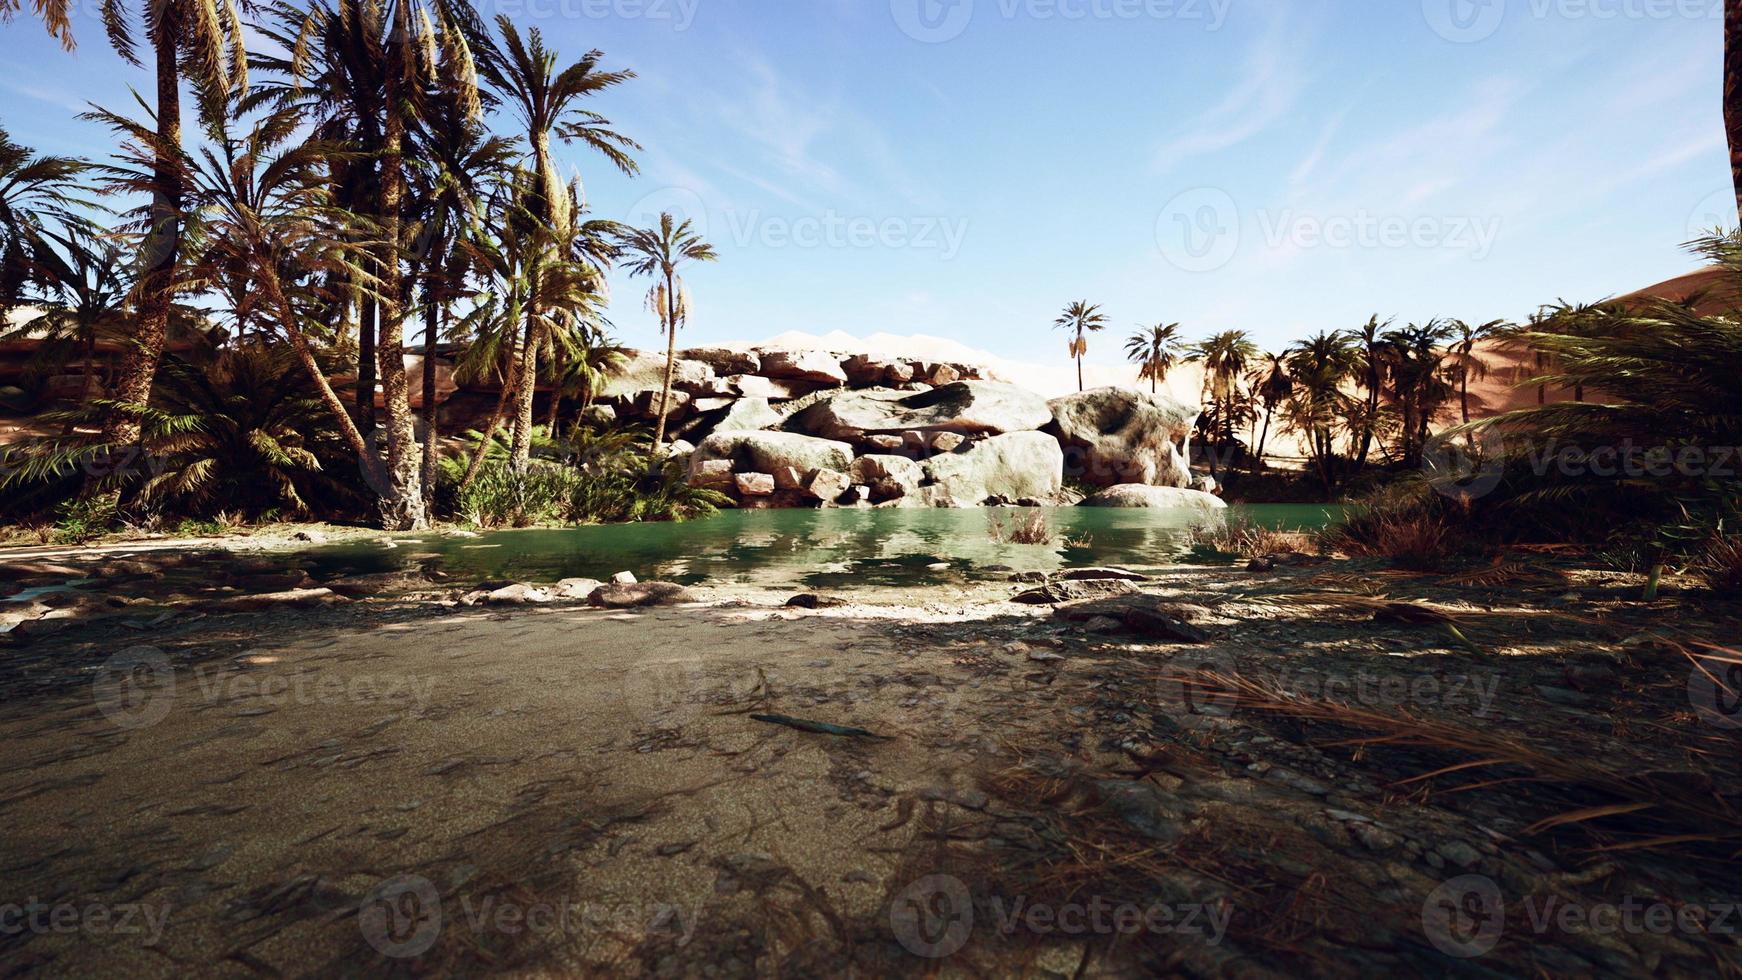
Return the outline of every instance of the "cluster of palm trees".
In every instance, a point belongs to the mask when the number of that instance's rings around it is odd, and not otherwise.
[[[654,282],[647,302],[669,333],[668,361],[690,306],[679,269],[716,256],[687,223],[665,217],[652,229],[632,229],[591,216],[579,179],[564,182],[555,155],[557,144],[574,144],[631,176],[639,146],[591,107],[595,98],[635,77],[629,70],[608,70],[598,50],[565,62],[534,28],[523,32],[504,16],[489,25],[458,0],[283,0],[243,7],[186,0],[105,0],[101,9],[108,39],[126,61],[155,71],[155,102],[139,99],[142,119],[103,109],[87,114],[119,139],[115,160],[101,163],[35,155],[0,133],[0,314],[28,301],[47,312],[22,328],[83,360],[87,396],[94,391],[98,342],[117,341],[123,354],[103,389],[103,431],[83,451],[111,454],[139,444],[168,339],[176,323],[226,319],[231,343],[279,345],[291,351],[338,433],[360,462],[385,528],[410,530],[428,524],[438,464],[435,351],[443,340],[465,344],[459,370],[500,383],[503,393],[464,479],[474,479],[506,427],[509,470],[526,469],[534,436],[534,394],[541,381],[588,399],[619,356],[606,332],[606,272],[617,261]],[[415,420],[405,353],[419,320],[423,337],[422,417]],[[73,48],[68,0],[41,0],[33,7],[51,34]],[[124,472],[87,478],[83,496],[118,501],[129,490]],[[200,137],[183,139],[183,88],[192,93]],[[353,399],[341,397],[345,375],[355,375]]]
[[[1464,424],[1470,421],[1470,383],[1488,371],[1476,348],[1485,339],[1514,343],[1544,330],[1572,331],[1591,308],[1562,305],[1544,309],[1523,329],[1499,320],[1476,325],[1457,320],[1432,320],[1399,326],[1375,316],[1358,329],[1318,333],[1275,353],[1264,352],[1246,330],[1224,330],[1196,343],[1185,340],[1179,322],[1144,326],[1127,339],[1123,351],[1155,393],[1177,365],[1192,363],[1201,366],[1203,411],[1198,424],[1203,450],[1213,474],[1234,454],[1245,455],[1254,467],[1262,464],[1273,426],[1297,435],[1310,466],[1331,492],[1346,473],[1367,467],[1376,446],[1389,464],[1419,468],[1436,420],[1456,398]],[[1089,334],[1104,330],[1111,321],[1098,305],[1080,300],[1069,305],[1053,325],[1070,333],[1069,354],[1077,362],[1079,390],[1083,387],[1082,364]]]

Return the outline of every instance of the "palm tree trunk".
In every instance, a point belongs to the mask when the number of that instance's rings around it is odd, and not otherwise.
[[[442,310],[426,290],[425,331],[422,372],[422,394],[423,404],[422,417],[424,425],[421,480],[426,509],[433,509],[439,457],[437,403],[437,376],[435,360]]]
[[[511,438],[510,469],[516,473],[523,473],[529,464],[531,437],[537,382],[537,360],[541,337],[536,318],[529,311],[522,338],[522,346],[515,400],[515,414]]]
[[[320,368],[318,362],[275,273],[268,267],[259,277],[267,298],[299,359],[348,445],[357,456],[371,482],[379,485],[388,477],[379,458],[368,445],[342,401]]]
[[[1725,27],[1723,105],[1724,122],[1730,153],[1733,187],[1736,196],[1739,220],[1742,220],[1742,0],[1725,0]]]
[[[358,331],[359,347],[355,402],[355,417],[360,430],[366,433],[375,429],[375,399],[378,381],[377,372],[378,308],[374,295],[360,295],[359,303],[360,309]]]
[[[114,399],[128,406],[148,404],[165,343],[173,304],[181,231],[180,214],[183,204],[183,181],[179,156],[182,143],[177,38],[180,32],[175,13],[165,12],[153,35],[156,79],[156,138],[149,236],[146,255],[149,262],[144,278],[135,330],[124,350]],[[124,451],[141,441],[142,419],[136,412],[121,410],[108,413],[104,428],[104,442]],[[110,490],[100,495],[112,504],[119,501],[119,490]]]
[[[380,262],[383,284],[380,294],[380,334],[377,351],[384,397],[388,482],[382,489],[381,509],[384,527],[389,530],[416,530],[427,526],[420,476],[420,466],[409,400],[409,383],[404,363],[403,302],[407,297],[400,262],[400,215],[404,193],[403,154],[406,124],[398,74],[390,70],[387,83],[380,198],[384,242]],[[396,18],[396,42],[410,46],[406,7],[400,4]]]
[[[518,348],[511,344],[506,363],[499,398],[489,423],[483,431],[471,462],[459,486],[462,491],[470,486],[481,472],[493,440],[505,419],[510,402],[518,390],[518,369],[519,361]],[[520,305],[516,299],[511,301],[507,322],[518,322]],[[514,344],[518,344],[518,332],[513,337]]]
[[[653,449],[653,457],[655,464],[660,459],[669,415],[669,402],[674,380],[675,366],[675,339],[677,327],[677,316],[674,278],[668,268],[665,276],[666,296],[666,325],[668,337],[668,348]]]

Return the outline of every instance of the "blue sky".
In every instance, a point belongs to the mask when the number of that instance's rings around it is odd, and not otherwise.
[[[626,180],[580,150],[563,151],[601,215],[639,220],[665,206],[705,217],[722,261],[689,275],[697,309],[685,342],[752,340],[788,331],[938,335],[1017,359],[1064,356],[1049,321],[1071,299],[1103,303],[1117,335],[1095,339],[1090,360],[1116,361],[1119,338],[1143,323],[1181,321],[1192,336],[1241,327],[1272,347],[1317,330],[1357,326],[1373,313],[1400,317],[1521,318],[1543,301],[1595,299],[1678,275],[1693,264],[1676,246],[1732,208],[1719,105],[1721,51],[1718,0],[494,0],[479,6],[542,29],[556,48],[573,56],[592,46],[641,76],[594,104],[646,147],[641,178]],[[80,10],[78,53],[64,54],[26,17],[0,30],[0,118],[17,139],[47,152],[103,154],[105,133],[68,115],[87,100],[123,107],[127,89],[150,81],[109,52],[92,10]],[[655,325],[638,303],[644,287],[618,280],[612,318],[625,343],[652,343]]]

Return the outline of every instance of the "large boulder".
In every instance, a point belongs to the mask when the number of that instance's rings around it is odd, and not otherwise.
[[[868,354],[859,354],[848,358],[842,366],[851,384],[857,387],[896,386],[914,381],[914,370],[910,363]]]
[[[1126,388],[1108,387],[1069,395],[1049,401],[1054,431],[1065,451],[1067,472],[1093,487],[1139,484],[1182,488],[1190,485],[1191,476],[1183,450],[1201,410],[1168,397]]]
[[[861,457],[854,461],[850,473],[852,483],[869,487],[874,503],[914,496],[926,474],[920,464],[904,456],[874,454]]]
[[[786,417],[772,408],[768,399],[759,397],[745,397],[735,401],[715,426],[715,431],[753,431],[779,426]]]
[[[781,467],[791,467],[807,475],[821,468],[844,472],[851,467],[853,456],[852,447],[845,443],[828,441],[794,433],[755,431],[716,431],[701,442],[690,458],[690,482],[702,486],[708,479],[717,479],[718,465],[708,466],[711,461],[729,460],[734,472],[771,474]]]
[[[770,401],[787,401],[807,395],[819,389],[819,384],[790,379],[775,379],[754,375],[734,375],[725,379],[733,390],[742,396],[760,398]]]
[[[705,363],[722,376],[742,374],[755,374],[761,369],[761,358],[753,351],[740,351],[727,348],[700,348],[680,351],[679,355],[686,359]]]
[[[966,435],[994,435],[1035,430],[1052,421],[1052,412],[1042,397],[1013,385],[994,382],[959,382],[921,392],[878,390],[845,392],[804,410],[793,421],[803,431],[826,438],[860,440],[872,433],[898,434],[909,431],[948,431]]]
[[[758,373],[766,377],[776,379],[791,379],[833,384],[845,384],[848,379],[839,359],[829,352],[814,350],[789,350],[777,349],[759,349],[761,368]]]
[[[597,394],[599,398],[633,401],[646,392],[658,393],[662,389],[665,369],[665,356],[661,353],[637,351],[625,354],[619,370],[609,375]],[[680,358],[674,364],[673,388],[684,389],[710,390],[715,384],[716,375],[714,369],[705,362]]]
[[[923,470],[931,481],[944,487],[952,499],[964,506],[977,505],[994,496],[1010,499],[1051,497],[1061,490],[1063,478],[1063,454],[1056,439],[1041,432],[1014,432],[982,440],[964,450],[934,457],[923,462]]]
[[[1226,509],[1227,505],[1221,498],[1195,490],[1135,484],[1128,484],[1108,488],[1082,501],[1081,507],[1191,509],[1207,513],[1218,513]]]

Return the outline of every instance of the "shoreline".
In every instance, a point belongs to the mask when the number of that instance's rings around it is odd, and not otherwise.
[[[129,901],[169,910],[158,944],[74,942],[48,934],[0,940],[0,948],[67,973],[99,961],[153,975],[237,965],[284,970],[363,963],[388,972],[516,967],[661,975],[664,962],[740,962],[743,973],[926,970],[891,911],[915,882],[950,878],[972,895],[982,921],[943,969],[1288,973],[1446,972],[1457,965],[1693,975],[1714,958],[1736,964],[1734,936],[1533,934],[1514,915],[1496,950],[1470,962],[1439,952],[1421,914],[1434,889],[1470,873],[1491,880],[1512,903],[1549,894],[1590,908],[1621,894],[1653,902],[1696,886],[1720,900],[1730,878],[1699,844],[1608,854],[1594,877],[1592,848],[1639,834],[1625,815],[1533,831],[1531,825],[1631,787],[1678,820],[1694,779],[1724,796],[1740,774],[1733,733],[1689,715],[1686,659],[1657,639],[1734,636],[1742,608],[1670,589],[1656,607],[1636,603],[1638,579],[1550,563],[1512,582],[1463,584],[1347,559],[1253,571],[1184,565],[1135,585],[1208,637],[1189,645],[1008,600],[1033,582],[836,590],[838,608],[789,609],[790,587],[693,586],[694,604],[601,610],[580,603],[457,606],[469,584],[383,578],[374,597],[180,615],[146,630],[84,622],[13,651],[0,725],[12,791],[0,799],[22,852],[43,856],[8,875],[47,902]],[[989,925],[1016,900],[1067,905],[1074,895],[1193,908],[1218,934],[1087,935]],[[407,877],[429,883],[445,923],[416,958],[385,954],[362,913],[385,882]],[[156,649],[175,671],[170,701],[105,702],[98,668],[121,642]],[[1457,776],[1418,777],[1509,744],[1542,782],[1457,792]],[[610,911],[609,921],[550,932],[507,931],[480,906],[563,907]],[[1382,616],[1380,598],[1458,617],[1467,647],[1437,623]],[[756,714],[852,727],[884,739],[841,738],[751,719]],[[1401,746],[1348,747],[1390,725]],[[1682,761],[1695,749],[1709,755],[1703,773]],[[1425,732],[1466,746],[1414,744]],[[130,859],[149,837],[155,859]]]

